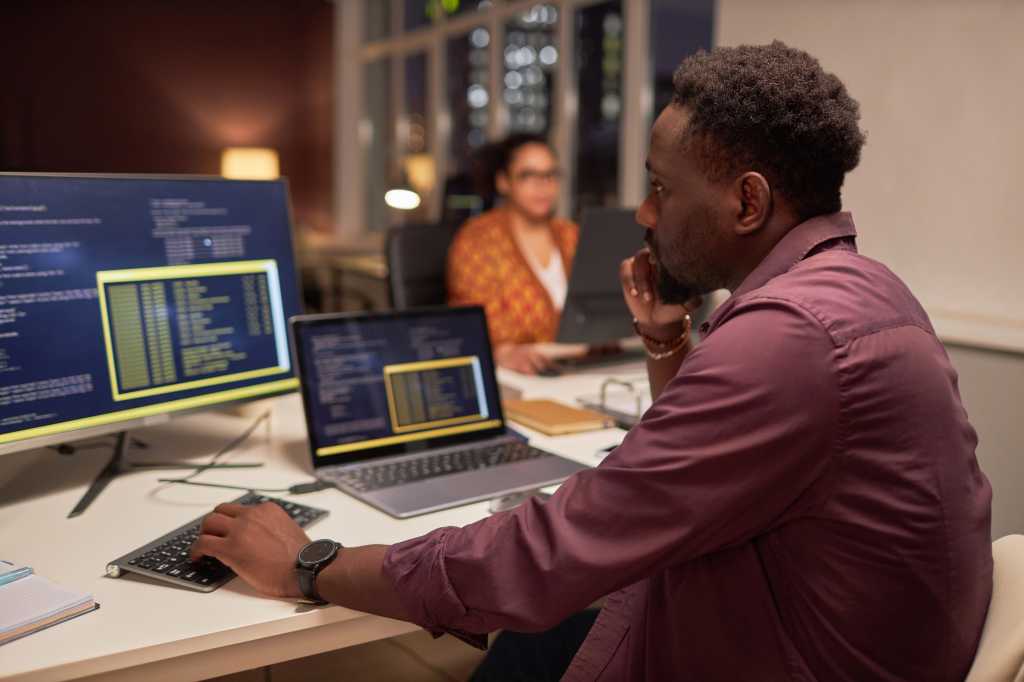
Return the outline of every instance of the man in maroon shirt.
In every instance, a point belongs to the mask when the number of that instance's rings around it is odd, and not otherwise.
[[[654,124],[648,158],[652,191],[637,213],[649,246],[623,264],[619,277],[647,350],[654,405],[602,465],[571,477],[546,504],[534,501],[463,528],[444,528],[397,545],[345,548],[317,576],[314,587],[330,602],[418,623],[434,633],[451,632],[468,639],[500,628],[517,631],[543,631],[607,594],[601,611],[563,680],[962,680],[971,665],[991,594],[990,488],[975,459],[976,437],[958,396],[956,375],[923,310],[904,284],[885,267],[856,253],[854,220],[839,210],[842,178],[857,165],[863,140],[857,106],[840,82],[806,53],[778,44],[719,49],[684,60],[675,76],[675,98]],[[294,561],[308,538],[274,505],[248,509],[222,504],[207,519],[193,553],[218,557],[264,593],[299,597]],[[691,348],[687,312],[694,296],[723,287],[733,293],[702,328],[703,341]]]

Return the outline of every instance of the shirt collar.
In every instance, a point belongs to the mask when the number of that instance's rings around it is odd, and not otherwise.
[[[817,216],[795,226],[781,239],[755,269],[746,277],[727,302],[734,301],[744,294],[762,287],[775,277],[788,271],[805,258],[816,248],[824,243],[835,239],[856,237],[856,231],[851,212],[840,212],[831,214]],[[707,331],[706,327],[715,327],[723,313],[732,306],[722,304],[701,331]]]

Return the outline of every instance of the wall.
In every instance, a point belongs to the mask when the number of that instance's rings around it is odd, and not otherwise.
[[[995,539],[1011,533],[1024,533],[1024,422],[1020,409],[1024,402],[1024,356],[956,346],[948,346],[950,357],[960,376],[961,395],[972,424],[979,433],[978,459],[991,483],[993,490],[992,534]]]
[[[776,37],[807,50],[819,58],[825,68],[840,76],[861,105],[862,123],[869,136],[859,169],[850,176],[843,192],[860,219],[863,250],[896,269],[917,293],[942,337],[978,345],[1024,352],[1024,310],[1016,293],[1024,287],[1024,268],[1018,266],[1024,243],[1019,216],[1019,181],[1024,175],[1024,133],[1018,114],[1024,107],[1024,89],[1016,87],[1024,70],[1024,3],[1007,0],[792,0],[768,3],[748,0],[726,0],[720,3],[719,43],[764,42]]]
[[[296,222],[319,230],[331,230],[331,119],[333,5],[323,0],[47,0],[7,0],[0,5],[0,60],[6,71],[0,91],[0,170],[71,172],[219,173],[220,150],[227,146],[268,146],[279,150],[282,173],[290,179]]]
[[[1024,400],[1024,353],[984,351],[979,345],[1023,348],[1024,320],[1019,294],[1024,278],[1020,260],[1024,244],[1016,209],[1024,165],[1024,136],[1018,120],[1024,93],[1018,86],[1024,63],[1024,4],[1007,0],[719,0],[715,44],[765,43],[777,38],[813,53],[827,70],[835,72],[859,101],[868,138],[860,167],[851,174],[844,188],[844,202],[858,220],[862,251],[891,265],[921,297],[944,339],[960,341],[948,349],[960,375],[963,400],[980,437],[978,457],[994,488],[993,536],[1024,531],[1024,424],[1019,409]]]

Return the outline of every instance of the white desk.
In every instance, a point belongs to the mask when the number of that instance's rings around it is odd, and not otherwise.
[[[238,579],[208,595],[128,577],[104,578],[105,563],[204,513],[216,504],[237,497],[235,491],[160,484],[155,479],[175,474],[167,471],[139,471],[116,478],[82,516],[67,520],[66,515],[110,455],[106,447],[66,457],[49,450],[0,456],[0,557],[31,564],[38,573],[67,587],[92,593],[101,605],[100,610],[0,647],[0,680],[65,680],[100,674],[104,680],[196,680],[254,668],[414,631],[414,625],[336,607],[308,608],[288,601],[259,598]],[[279,488],[311,478],[305,427],[298,395],[248,405],[245,417],[220,413],[197,414],[132,434],[150,443],[147,450],[130,450],[129,461],[188,459],[201,461],[238,435],[262,409],[272,408],[273,418],[225,461],[263,461],[262,469],[206,471],[197,480]],[[309,530],[311,537],[330,537],[350,546],[401,541],[445,525],[466,525],[489,514],[486,502],[399,521],[333,489],[291,499],[332,512]],[[591,374],[544,379],[501,372],[501,381],[522,391],[525,397],[560,397],[567,402],[600,384],[601,376]],[[535,444],[590,465],[600,462],[599,450],[622,439],[620,429],[605,430],[555,438],[532,434]]]
[[[576,398],[582,395],[595,394],[599,392],[602,383],[609,377],[632,381],[645,382],[647,377],[645,361],[641,359],[620,364],[601,365],[586,369],[571,372],[554,377],[529,376],[499,368],[497,372],[500,386],[504,389],[508,388],[521,392],[522,399],[543,398],[556,398],[568,404],[576,405]]]

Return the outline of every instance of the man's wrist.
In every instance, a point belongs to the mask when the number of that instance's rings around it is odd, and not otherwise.
[[[636,321],[635,326],[636,330],[641,337],[646,340],[652,340],[658,343],[669,344],[679,339],[686,332],[686,324],[685,319],[674,322],[661,325]]]
[[[295,575],[300,591],[304,598],[315,603],[327,603],[321,596],[317,587],[317,578],[321,571],[331,564],[337,557],[343,545],[331,540],[318,540],[309,543],[299,550],[295,566]]]
[[[642,327],[640,322],[634,318],[633,323],[634,329],[641,339],[649,358],[656,361],[687,353],[689,348],[692,320],[688,313],[681,322],[681,328],[672,329],[672,325],[660,325],[656,332],[660,334],[656,336]]]

